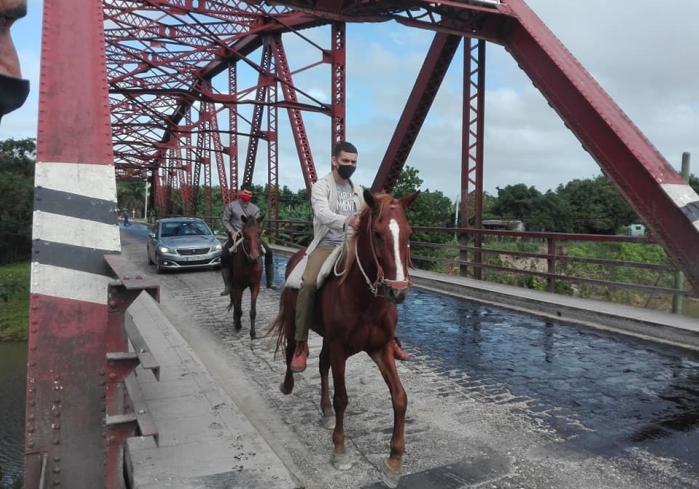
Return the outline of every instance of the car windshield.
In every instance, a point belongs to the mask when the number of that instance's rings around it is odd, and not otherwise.
[[[175,222],[165,222],[161,223],[161,237],[187,236],[200,235],[212,235],[208,227],[205,223],[198,221],[177,221]]]

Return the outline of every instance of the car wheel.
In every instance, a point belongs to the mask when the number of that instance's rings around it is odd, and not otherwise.
[[[154,263],[150,256],[150,254],[148,250],[147,251],[147,257],[148,263],[149,265],[153,265]]]

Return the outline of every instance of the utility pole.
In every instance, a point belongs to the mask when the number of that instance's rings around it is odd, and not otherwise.
[[[684,180],[688,182],[690,174],[690,153],[685,151],[682,155],[681,175]],[[672,312],[676,314],[682,314],[683,308],[683,296],[679,294],[675,293],[672,300]],[[684,277],[681,271],[677,271],[674,275],[674,289],[679,290],[684,290]]]
[[[145,181],[145,190],[144,209],[144,219],[148,224],[148,178],[146,178]]]

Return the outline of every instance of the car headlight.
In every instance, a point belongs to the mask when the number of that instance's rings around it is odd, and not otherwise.
[[[162,246],[158,248],[161,253],[174,253],[174,250],[169,249],[171,248],[163,247]]]
[[[222,245],[220,242],[216,244],[214,249],[218,251],[218,250],[222,250]]]

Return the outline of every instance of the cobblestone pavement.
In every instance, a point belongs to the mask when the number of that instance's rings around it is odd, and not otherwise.
[[[406,428],[406,451],[400,487],[431,488],[487,487],[494,488],[699,488],[699,477],[692,467],[675,458],[662,457],[637,447],[612,455],[601,455],[575,444],[571,433],[586,429],[577,417],[555,406],[543,406],[534,398],[514,394],[504,383],[484,382],[464,369],[446,368],[425,351],[418,352],[416,361],[399,364],[399,370],[409,401]],[[160,282],[165,312],[214,375],[298,479],[300,488],[337,488],[380,487],[377,468],[388,452],[392,421],[392,408],[388,391],[375,366],[365,354],[350,358],[347,368],[349,402],[346,431],[354,465],[349,471],[336,471],[330,463],[331,432],[320,426],[318,357],[321,339],[312,335],[308,370],[297,375],[294,393],[286,397],[277,389],[285,371],[281,356],[274,359],[272,338],[249,340],[246,297],[242,332],[233,331],[232,313],[226,310],[228,299],[218,295],[222,284],[217,271],[170,273],[156,276],[146,263],[143,238],[131,232],[122,234],[123,253],[145,272]],[[258,334],[263,333],[277,312],[279,293],[265,290],[258,300]],[[560,429],[556,426],[576,426],[576,430]]]

